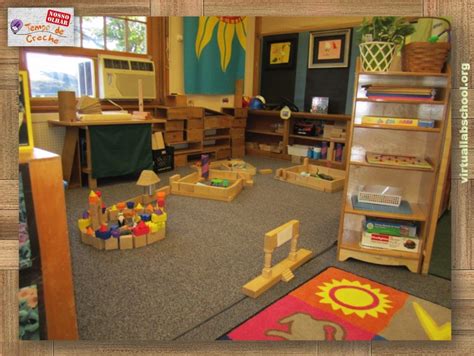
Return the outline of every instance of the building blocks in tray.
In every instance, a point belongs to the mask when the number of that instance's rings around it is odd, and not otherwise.
[[[254,181],[250,179],[245,180],[242,176],[248,177],[249,175],[237,172],[210,169],[208,179],[202,177],[200,166],[196,166],[196,171],[186,176],[175,175],[170,178],[170,186],[171,194],[200,198],[230,202],[240,193],[244,186],[252,186]]]
[[[285,181],[294,184],[310,188],[327,192],[333,192],[341,190],[343,189],[345,177],[345,172],[340,170],[309,164],[308,158],[305,158],[303,164],[287,168],[281,168],[276,171],[275,179]]]
[[[154,177],[147,172],[143,173],[137,184],[145,187],[144,194],[126,201],[117,203],[106,208],[102,199],[102,194],[98,191],[91,191],[88,199],[89,207],[78,221],[78,227],[80,231],[82,242],[101,250],[130,249],[142,247],[156,242],[165,238],[167,215],[165,208],[165,197],[170,191],[169,185],[157,190],[152,189],[159,180],[158,177]]]

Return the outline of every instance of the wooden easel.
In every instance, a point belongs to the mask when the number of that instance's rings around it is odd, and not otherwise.
[[[243,286],[242,292],[248,296],[256,298],[276,284],[281,280],[287,282],[294,278],[293,271],[309,260],[312,255],[312,251],[305,249],[301,249],[297,250],[297,245],[299,237],[299,220],[292,220],[265,234],[264,241],[264,267],[261,275],[252,280]],[[271,263],[274,250],[289,241],[291,241],[290,252],[287,258],[272,267]]]

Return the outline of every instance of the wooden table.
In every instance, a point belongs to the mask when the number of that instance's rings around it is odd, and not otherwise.
[[[97,189],[97,181],[92,174],[91,150],[90,136],[88,126],[99,126],[141,124],[161,124],[164,126],[154,131],[164,131],[165,119],[154,119],[144,120],[115,120],[93,121],[88,122],[76,121],[70,122],[54,120],[48,120],[50,126],[66,127],[66,132],[61,156],[63,171],[63,179],[67,181],[70,187],[80,187],[82,183],[81,172],[86,173],[88,177],[88,185],[90,189]],[[84,129],[86,133],[86,165],[82,168],[79,143],[79,129]]]

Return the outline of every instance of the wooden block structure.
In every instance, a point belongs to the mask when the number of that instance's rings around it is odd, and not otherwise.
[[[205,180],[201,177],[201,173],[200,168],[195,172],[183,177],[176,175],[170,177],[171,194],[199,198],[231,202],[244,188],[244,179],[239,176],[239,173],[235,172],[228,172],[216,170],[209,170],[209,179],[227,179],[230,183],[228,187],[218,187],[202,184]]]
[[[229,160],[222,160],[211,162],[209,166],[211,171],[214,170],[221,172],[228,172],[237,173],[237,175],[231,174],[229,178],[234,179],[238,177],[244,179],[244,186],[253,186],[254,182],[253,177],[256,173],[256,168],[252,165],[242,160],[238,159],[231,159]]]
[[[345,171],[309,164],[308,158],[305,158],[302,165],[295,166],[288,168],[282,168],[277,170],[276,173],[275,178],[290,183],[326,192],[335,192],[343,189],[345,178]],[[332,181],[312,176],[317,173],[321,173],[325,175],[328,175],[334,178]],[[308,176],[300,174],[303,172],[311,175]]]
[[[309,260],[312,255],[312,251],[305,249],[301,249],[297,250],[297,245],[299,237],[299,220],[292,220],[265,234],[264,241],[264,266],[261,275],[255,278],[243,286],[242,293],[255,299],[280,281],[289,282],[294,276],[293,271]],[[276,248],[280,247],[289,241],[291,243],[289,256],[272,267],[272,255]]]
[[[158,193],[165,193],[165,197],[170,194],[170,187],[166,186],[154,191],[153,195],[144,194],[130,199],[124,202],[114,204],[106,209],[102,214],[102,201],[101,196],[92,191],[89,197],[89,218],[78,219],[78,225],[82,242],[95,248],[101,250],[131,249],[143,247],[164,239],[166,236],[166,228],[167,214],[164,208],[160,208],[161,214],[152,213],[153,221],[146,222],[150,231],[145,234],[137,236],[130,232],[130,234],[125,233],[120,236],[103,239],[96,237],[95,231],[102,225],[117,224],[119,216],[122,215],[131,219],[135,219],[138,214],[149,213],[146,208],[151,205],[153,209],[157,208],[153,204],[157,203],[157,197]],[[133,209],[124,208],[128,202],[133,203],[134,207]],[[97,206],[101,206],[100,211],[98,210]]]

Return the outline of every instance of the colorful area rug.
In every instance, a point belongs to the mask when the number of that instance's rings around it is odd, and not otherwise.
[[[335,268],[328,269],[280,299],[229,332],[220,339],[229,340],[371,340],[451,340],[451,310],[373,281]]]

